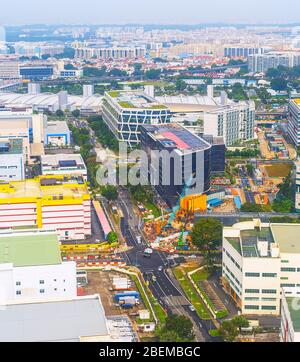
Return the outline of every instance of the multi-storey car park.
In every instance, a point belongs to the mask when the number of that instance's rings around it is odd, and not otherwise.
[[[57,230],[60,238],[65,240],[70,239],[72,240],[81,239],[91,235],[91,202],[89,193],[84,179],[80,176],[71,176],[57,175],[55,176],[40,176],[33,179],[0,184],[0,229],[14,228],[19,227],[34,227],[45,230]]]
[[[138,91],[112,91],[106,93],[104,98],[102,107],[103,119],[119,141],[126,141],[131,148],[140,142],[140,125],[155,124],[162,124],[170,122],[170,110],[164,105],[163,105],[153,98],[142,92]]]
[[[300,296],[300,247],[299,242],[300,224],[273,224],[263,223],[258,219],[251,221],[238,223],[230,227],[225,227],[223,231],[223,248],[222,281],[225,288],[234,299],[243,314],[271,314],[280,315],[281,291],[282,289],[287,297]]]

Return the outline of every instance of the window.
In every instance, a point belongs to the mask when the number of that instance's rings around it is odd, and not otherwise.
[[[40,289],[40,291],[38,291],[42,294],[46,292],[45,291],[44,289]]]
[[[262,306],[261,309],[264,310],[276,310],[276,306]]]
[[[20,286],[22,284],[20,283],[22,282],[18,281],[16,282],[16,286]]]
[[[40,284],[44,284],[44,280],[40,280],[39,283]]]
[[[262,301],[276,301],[276,298],[262,298]]]
[[[289,261],[287,260],[281,260],[281,263],[289,263]]]
[[[245,305],[245,309],[250,310],[248,309],[254,310],[258,310],[259,308],[259,306],[253,305]]]
[[[265,277],[277,277],[277,273],[262,273],[262,276]]]
[[[259,297],[245,297],[245,301],[259,301]]]
[[[247,273],[246,271],[245,276],[248,277],[260,277],[260,273],[253,273],[249,272]]]
[[[245,293],[259,293],[260,292],[259,289],[245,289]]]
[[[57,288],[54,288],[54,291],[57,291]]]
[[[295,284],[281,284],[281,287],[295,287]]]
[[[262,292],[264,294],[276,294],[277,293],[276,289],[263,289]]]
[[[19,290],[17,290],[16,293],[16,295],[21,295],[21,291]]]
[[[285,267],[280,269],[282,270],[280,271],[285,272],[296,272],[296,268],[291,268]]]

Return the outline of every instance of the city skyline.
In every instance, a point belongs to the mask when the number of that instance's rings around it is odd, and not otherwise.
[[[2,11],[0,15],[0,24],[7,25],[12,24],[16,25],[23,24],[40,24],[44,23],[51,24],[126,24],[130,23],[145,24],[191,24],[212,23],[235,24],[278,24],[299,23],[300,20],[297,14],[300,10],[300,3],[293,0],[288,0],[281,4],[274,6],[274,2],[270,0],[262,2],[254,0],[250,3],[244,3],[242,7],[238,4],[236,0],[229,0],[225,2],[220,1],[209,4],[203,1],[189,0],[183,3],[176,0],[168,0],[161,2],[154,0],[149,3],[142,4],[137,0],[129,0],[125,3],[118,0],[112,3],[100,3],[95,0],[87,0],[85,3],[85,8],[79,7],[75,7],[73,3],[68,0],[61,2],[54,0],[50,3],[42,3],[36,0],[29,0],[25,3],[18,0],[13,0],[2,5]],[[18,14],[12,10],[19,8]],[[18,15],[22,13],[22,22]],[[293,7],[293,12],[289,12],[291,7]]]

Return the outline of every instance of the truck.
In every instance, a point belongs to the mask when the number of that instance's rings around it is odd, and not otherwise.
[[[153,255],[153,250],[150,248],[146,248],[144,251],[144,257],[149,257],[147,258],[151,257],[152,253]]]
[[[134,307],[134,306],[139,304],[139,299],[138,299],[133,296],[127,296],[119,299],[119,306],[126,309],[129,308]]]
[[[138,292],[134,291],[126,291],[122,293],[117,293],[114,297],[115,300],[118,304],[120,300],[120,299],[128,297],[133,297],[138,300],[140,299],[140,294]]]

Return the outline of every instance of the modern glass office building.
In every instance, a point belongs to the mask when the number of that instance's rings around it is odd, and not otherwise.
[[[103,119],[119,141],[126,141],[131,148],[140,142],[140,125],[161,124],[169,123],[171,117],[170,110],[165,106],[159,103],[154,99],[142,92],[138,91],[112,91],[105,94],[103,101],[102,109]]]
[[[179,196],[184,192],[190,195],[207,193],[210,189],[210,180],[212,165],[211,148],[211,144],[178,124],[173,123],[164,125],[147,125],[141,126],[141,148],[148,154],[148,179],[170,206],[175,205]],[[152,151],[159,151],[159,154]],[[170,176],[168,180],[166,176]]]

